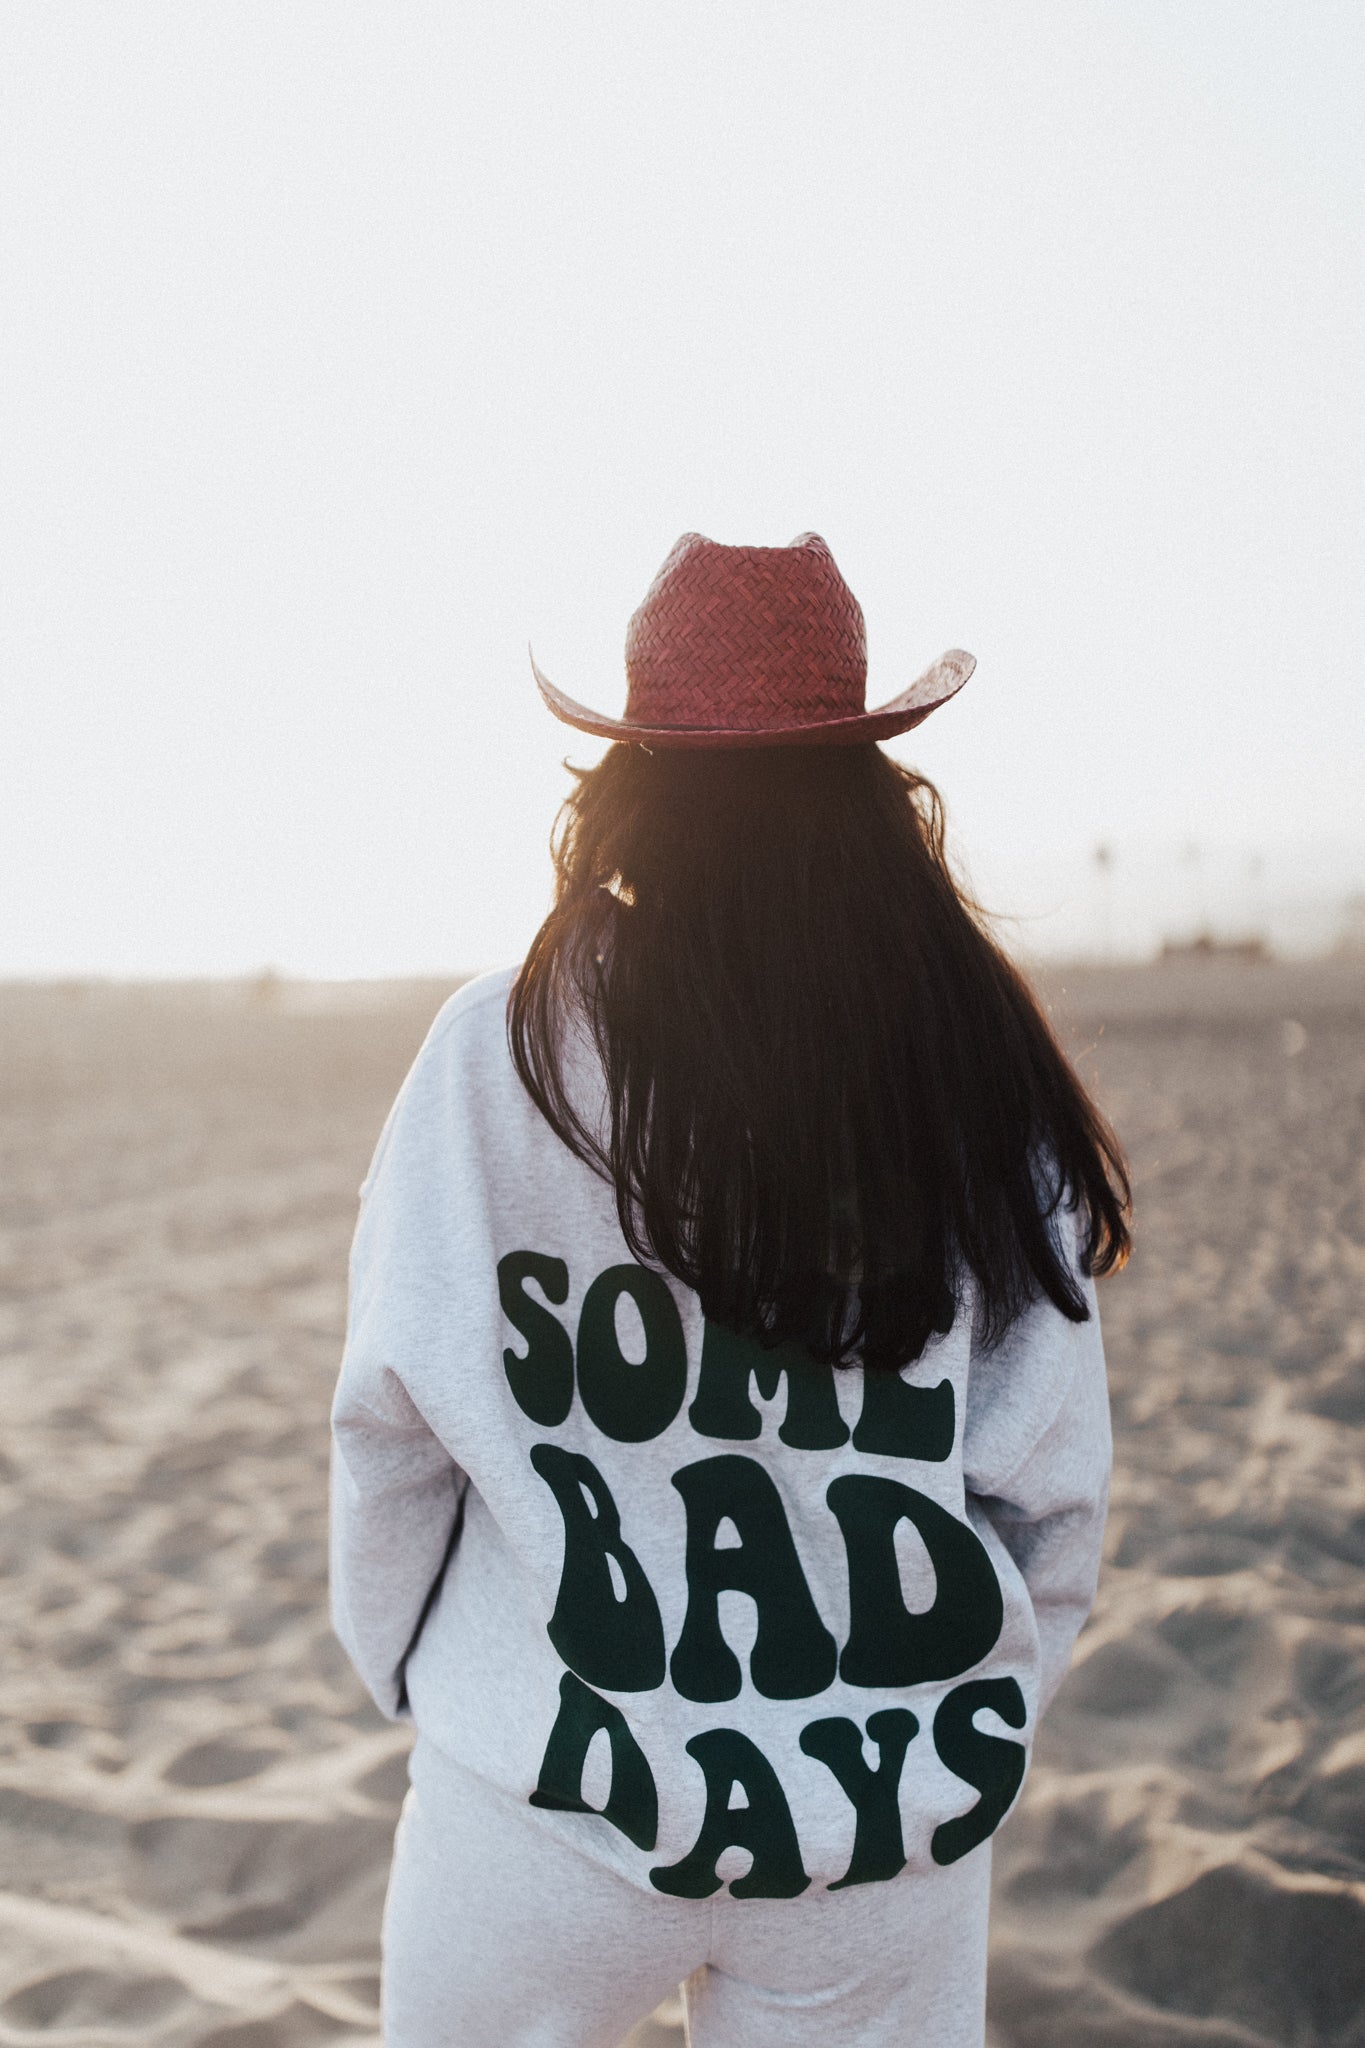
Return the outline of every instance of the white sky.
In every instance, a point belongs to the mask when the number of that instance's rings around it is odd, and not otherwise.
[[[1145,943],[1194,887],[1186,842],[1270,892],[1364,885],[1365,475],[1365,9],[1291,0],[696,0],[684,10],[623,0],[396,2],[35,0],[0,8],[0,285],[3,295],[0,677],[6,703],[0,973],[405,972],[510,960],[544,913],[561,760],[599,752],[541,710],[525,648],[572,694],[619,708],[625,620],[680,531],[764,545],[822,531],[868,614],[874,705],[954,643],[980,661],[964,695],[894,749],[938,779],[974,874],[996,902],[1043,913],[1036,938],[1086,939],[1088,854],[1101,837],[1117,847],[1118,940]]]

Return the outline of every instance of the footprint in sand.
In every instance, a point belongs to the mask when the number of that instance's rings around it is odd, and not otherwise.
[[[138,2040],[152,2030],[160,2031],[175,2009],[187,2003],[184,1984],[171,1977],[114,1975],[98,1968],[76,1968],[36,1977],[12,1992],[0,2006],[0,2019],[7,2029],[30,2030],[59,2041],[62,2032],[79,2030],[86,2041],[106,2032],[125,2033]]]

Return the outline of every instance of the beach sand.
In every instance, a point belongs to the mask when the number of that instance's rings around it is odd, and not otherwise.
[[[448,985],[317,988],[264,981],[251,987],[0,989],[0,1630],[0,2044],[154,2044],[154,2048],[293,2048],[377,2043],[377,1926],[408,1741],[370,1707],[328,1627],[325,1587],[327,1409],[339,1355],[355,1192],[390,1099]],[[991,2015],[993,2048],[1353,2048],[1365,2029],[1365,964],[1244,966],[1199,963],[1049,976],[1054,1013],[1129,1145],[1137,1178],[1139,1254],[1102,1292],[1118,1465],[1100,1602],[1047,1726],[1021,1807],[998,1835]],[[666,2013],[634,2036],[638,2048],[682,2041]]]

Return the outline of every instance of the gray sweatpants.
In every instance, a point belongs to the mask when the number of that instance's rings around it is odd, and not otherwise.
[[[782,1900],[735,1900],[725,1889],[707,1901],[687,1901],[647,1892],[576,1850],[525,1809],[419,1740],[410,1763],[411,1784],[400,1819],[384,1917],[384,2048],[612,2048],[683,1980],[691,2048],[962,2048],[983,2048],[990,1843],[935,1874]]]

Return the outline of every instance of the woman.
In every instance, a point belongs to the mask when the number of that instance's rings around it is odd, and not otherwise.
[[[1127,1185],[1117,1145],[1065,1062],[1033,998],[952,881],[937,795],[875,744],[918,723],[968,679],[972,657],[953,652],[881,711],[866,713],[863,615],[818,536],[778,549],[725,548],[690,534],[674,549],[629,627],[627,716],[600,718],[536,677],[557,716],[618,741],[569,797],[556,845],[557,900],[521,968],[467,985],[442,1010],[395,1104],[361,1195],[347,1343],[334,1410],[333,1591],[335,1626],[382,1711],[418,1731],[384,1918],[387,2048],[610,2048],[684,1977],[692,2048],[829,2048],[845,2043],[981,2048],[991,1835],[1019,1791],[1031,1742],[1094,1595],[1111,1451],[1094,1279],[1127,1256]]]

